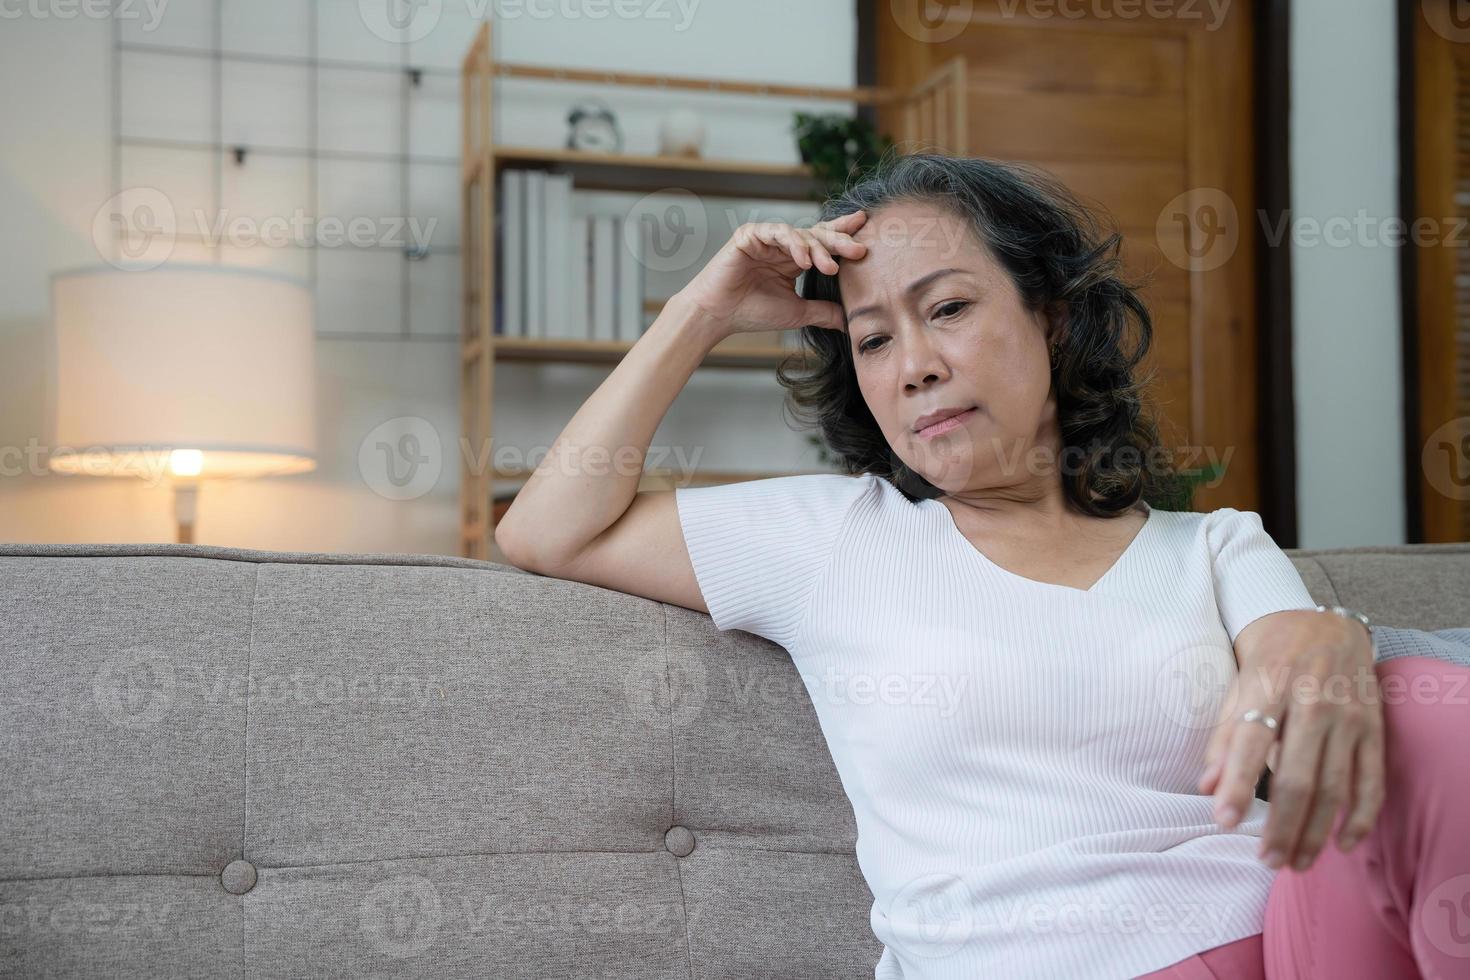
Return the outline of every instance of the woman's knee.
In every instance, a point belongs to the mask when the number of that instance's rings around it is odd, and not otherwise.
[[[1410,779],[1420,773],[1435,779],[1465,771],[1463,752],[1470,743],[1470,668],[1430,657],[1406,656],[1378,662],[1375,667],[1383,716],[1385,769],[1391,778]]]

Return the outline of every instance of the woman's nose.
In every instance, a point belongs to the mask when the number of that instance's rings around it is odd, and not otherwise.
[[[903,337],[901,351],[904,383],[909,388],[919,387],[944,378],[948,373],[941,352],[923,329],[919,328]]]

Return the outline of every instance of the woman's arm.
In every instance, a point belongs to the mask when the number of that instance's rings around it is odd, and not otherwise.
[[[710,318],[676,296],[568,423],[495,528],[495,540],[510,563],[544,575],[585,582],[708,613],[683,540],[672,491],[637,491],[652,434],[698,365],[722,335]]]
[[[805,300],[795,292],[795,277],[814,265],[831,274],[837,270],[835,255],[861,257],[866,248],[850,236],[866,219],[861,210],[805,229],[774,222],[742,224],[693,280],[675,296],[563,430],[495,528],[495,540],[510,562],[526,569],[706,611],[680,527],[673,491],[637,492],[650,440],[671,404],[716,342],[737,333],[814,325],[844,331],[846,322],[837,303]]]
[[[494,530],[497,545],[517,565],[550,574],[574,561],[588,546],[625,514],[634,500],[653,433],[692,374],[722,336],[711,319],[676,295],[564,428]]]
[[[1255,784],[1266,764],[1272,769],[1271,810],[1261,842],[1261,856],[1273,867],[1307,868],[1325,845],[1339,811],[1346,809],[1337,844],[1346,852],[1372,828],[1384,797],[1383,726],[1371,640],[1362,625],[1329,612],[1285,610],[1258,618],[1240,631],[1234,642],[1240,670],[1210,744],[1201,791],[1217,796],[1217,817],[1224,826],[1233,827],[1253,797]],[[1240,715],[1252,707],[1279,721],[1279,734],[1259,723],[1240,721]]]

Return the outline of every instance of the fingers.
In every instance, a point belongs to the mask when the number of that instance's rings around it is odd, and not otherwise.
[[[1270,813],[1263,833],[1260,854],[1268,865],[1275,868],[1283,867],[1291,858],[1308,820],[1319,784],[1318,770],[1326,747],[1329,717],[1323,701],[1295,702],[1290,707],[1290,718],[1284,726],[1279,770],[1272,778],[1270,792]]]
[[[797,232],[806,243],[813,260],[813,264],[821,271],[834,276],[838,270],[838,264],[826,246],[815,234],[808,230]]]
[[[1300,837],[1287,855],[1287,860],[1296,870],[1304,870],[1315,860],[1327,838],[1344,799],[1352,774],[1353,759],[1359,736],[1355,726],[1339,724],[1328,735],[1320,773],[1316,780],[1309,812]]]
[[[1378,701],[1376,674],[1370,665],[1357,676],[1368,685],[1363,701],[1345,699],[1334,717],[1309,819],[1293,854],[1288,856],[1296,869],[1303,870],[1315,860],[1332,829],[1340,809],[1346,808],[1346,815],[1339,829],[1338,843],[1341,850],[1346,851],[1373,828],[1384,792],[1382,717]]]
[[[1233,829],[1251,804],[1268,749],[1275,734],[1263,724],[1238,720],[1238,714],[1230,725],[1223,763],[1214,794],[1216,798],[1215,819],[1223,828]]]
[[[819,228],[826,227],[845,232],[850,234],[865,223],[868,216],[866,211],[861,209],[818,223],[814,227]]]
[[[825,249],[821,249],[820,256],[815,255],[814,246],[821,247],[798,229],[788,224],[777,222],[761,222],[743,226],[750,229],[749,234],[757,241],[769,246],[790,257],[799,269],[808,269],[815,265],[824,272],[835,273],[836,263]]]
[[[1223,773],[1236,722],[1240,712],[1237,704],[1241,695],[1243,675],[1237,672],[1231,680],[1228,687],[1205,753],[1206,765],[1198,783],[1199,791],[1203,794],[1213,794],[1218,786],[1220,777]]]
[[[829,275],[835,275],[839,268],[835,256],[840,255],[853,258],[859,258],[866,253],[866,245],[856,241],[849,233],[828,227],[815,226],[808,229],[791,229],[797,239],[803,243],[810,255],[810,263],[820,271]]]
[[[1341,851],[1347,852],[1372,830],[1384,799],[1386,778],[1384,758],[1384,746],[1381,728],[1373,718],[1365,728],[1365,732],[1356,745],[1354,774],[1352,778],[1347,817],[1339,830],[1338,845]]]
[[[846,322],[844,313],[840,305],[834,302],[822,300],[812,300],[806,302],[803,313],[804,323],[827,329],[831,329],[841,332],[846,331]]]
[[[1207,766],[1198,784],[1198,788],[1201,794],[1212,795],[1215,791],[1219,777],[1223,769],[1223,752],[1221,758]]]
[[[737,234],[737,246],[748,251],[748,245],[758,242],[790,257],[799,269],[816,268],[827,275],[836,275],[839,267],[834,255],[859,258],[866,254],[866,245],[856,241],[848,232],[832,227],[819,225],[805,230],[781,222],[759,222],[742,226],[743,235]]]
[[[859,242],[848,232],[818,225],[809,230],[811,234],[822,242],[827,248],[830,254],[838,254],[855,259],[860,258],[866,253],[867,247],[865,243]]]

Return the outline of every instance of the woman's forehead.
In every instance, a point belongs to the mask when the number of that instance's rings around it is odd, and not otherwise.
[[[854,235],[858,240],[879,244],[894,245],[917,242],[944,241],[955,243],[964,238],[973,238],[970,220],[952,208],[936,202],[903,200],[891,202],[874,209]]]
[[[839,262],[837,281],[846,302],[873,291],[907,288],[914,281],[943,269],[958,270],[983,284],[994,282],[1000,273],[986,248],[980,245],[962,224],[946,230],[933,224],[926,230],[911,222],[908,231],[896,226],[888,236],[879,231],[878,236],[867,241],[868,251],[859,259],[844,258]],[[864,242],[860,233],[853,237]]]
[[[989,257],[968,219],[949,209],[919,202],[902,202],[877,209],[853,235],[854,239],[866,245],[869,249],[861,260],[848,260],[856,271],[874,270],[879,267],[896,266],[934,268],[944,265],[976,264]]]

